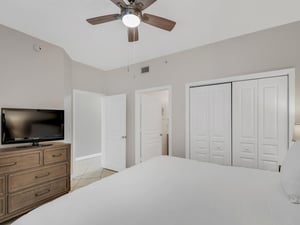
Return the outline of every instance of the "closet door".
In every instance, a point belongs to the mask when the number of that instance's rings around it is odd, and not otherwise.
[[[234,82],[233,85],[233,137],[233,165],[238,166],[254,168],[258,168],[258,110],[257,106],[258,100],[258,82],[259,81],[255,80],[248,81]]]
[[[287,151],[288,147],[288,88],[287,77],[285,76],[283,77],[278,77],[258,80],[259,99],[258,101],[259,121],[258,120],[259,128],[259,168],[264,169],[278,171],[278,165],[280,165]]]
[[[216,85],[193,88],[190,91],[190,158],[201,161],[207,161],[225,165],[231,165],[231,84],[223,84],[219,85]]]
[[[190,158],[195,160],[209,162],[210,160],[210,119],[209,121],[210,115],[210,86],[205,86],[203,87],[191,88],[190,91]]]
[[[231,84],[223,84],[221,85],[216,85],[210,86],[210,99],[209,97],[210,108],[209,112],[210,118],[210,161],[218,164],[227,165],[231,165]]]

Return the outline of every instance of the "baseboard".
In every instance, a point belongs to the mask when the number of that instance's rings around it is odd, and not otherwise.
[[[102,154],[100,153],[96,154],[94,154],[75,158],[74,162],[73,163],[73,170],[71,176],[72,179],[81,175],[87,172],[92,172],[101,168],[101,158]]]
[[[79,157],[75,158],[75,161],[79,161],[93,158],[100,157],[102,156],[102,153],[96,153],[98,154],[86,155],[88,156]]]

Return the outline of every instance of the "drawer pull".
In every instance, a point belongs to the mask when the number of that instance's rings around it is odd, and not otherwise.
[[[37,175],[36,174],[35,179],[43,178],[46,177],[50,175],[49,171],[48,173],[41,175]]]
[[[50,192],[50,189],[45,190],[40,192],[35,193],[35,197],[38,197],[46,194]]]
[[[63,156],[62,155],[62,153],[58,153],[60,154],[53,154],[52,157],[55,158]]]
[[[14,163],[4,164],[0,165],[0,167],[7,167],[14,166],[18,163],[16,162],[12,162]]]

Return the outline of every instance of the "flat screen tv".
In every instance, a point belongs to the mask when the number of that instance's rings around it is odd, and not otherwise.
[[[39,142],[59,140],[64,140],[64,110],[55,110],[33,109],[23,109],[5,108],[1,108],[1,143],[4,144],[31,143],[35,146],[39,145]]]

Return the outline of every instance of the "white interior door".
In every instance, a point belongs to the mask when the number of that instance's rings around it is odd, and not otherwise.
[[[140,109],[141,115],[140,114],[141,121],[141,125],[140,129],[141,133],[140,138],[141,136],[141,161],[145,161],[153,157],[157,156],[162,155],[162,107],[160,99],[156,96],[146,95],[141,95],[141,111]]]
[[[103,112],[102,110],[103,132],[102,163],[102,167],[113,170],[118,171],[122,170],[126,168],[126,94],[122,95],[110,96],[103,97],[102,104]]]
[[[258,102],[257,100],[258,96],[258,80],[252,80],[248,81],[234,82],[233,85],[233,129],[233,165],[238,166],[254,168],[258,168]]]
[[[258,119],[259,129],[259,168],[264,169],[277,171],[280,164],[281,164],[288,149],[288,85],[287,76],[279,77],[272,78],[262,79],[258,81],[258,89],[259,93],[258,108],[259,114]]]
[[[190,158],[202,161],[208,161],[225,165],[231,165],[231,84],[222,84],[218,85],[215,85],[192,88],[190,91]]]

